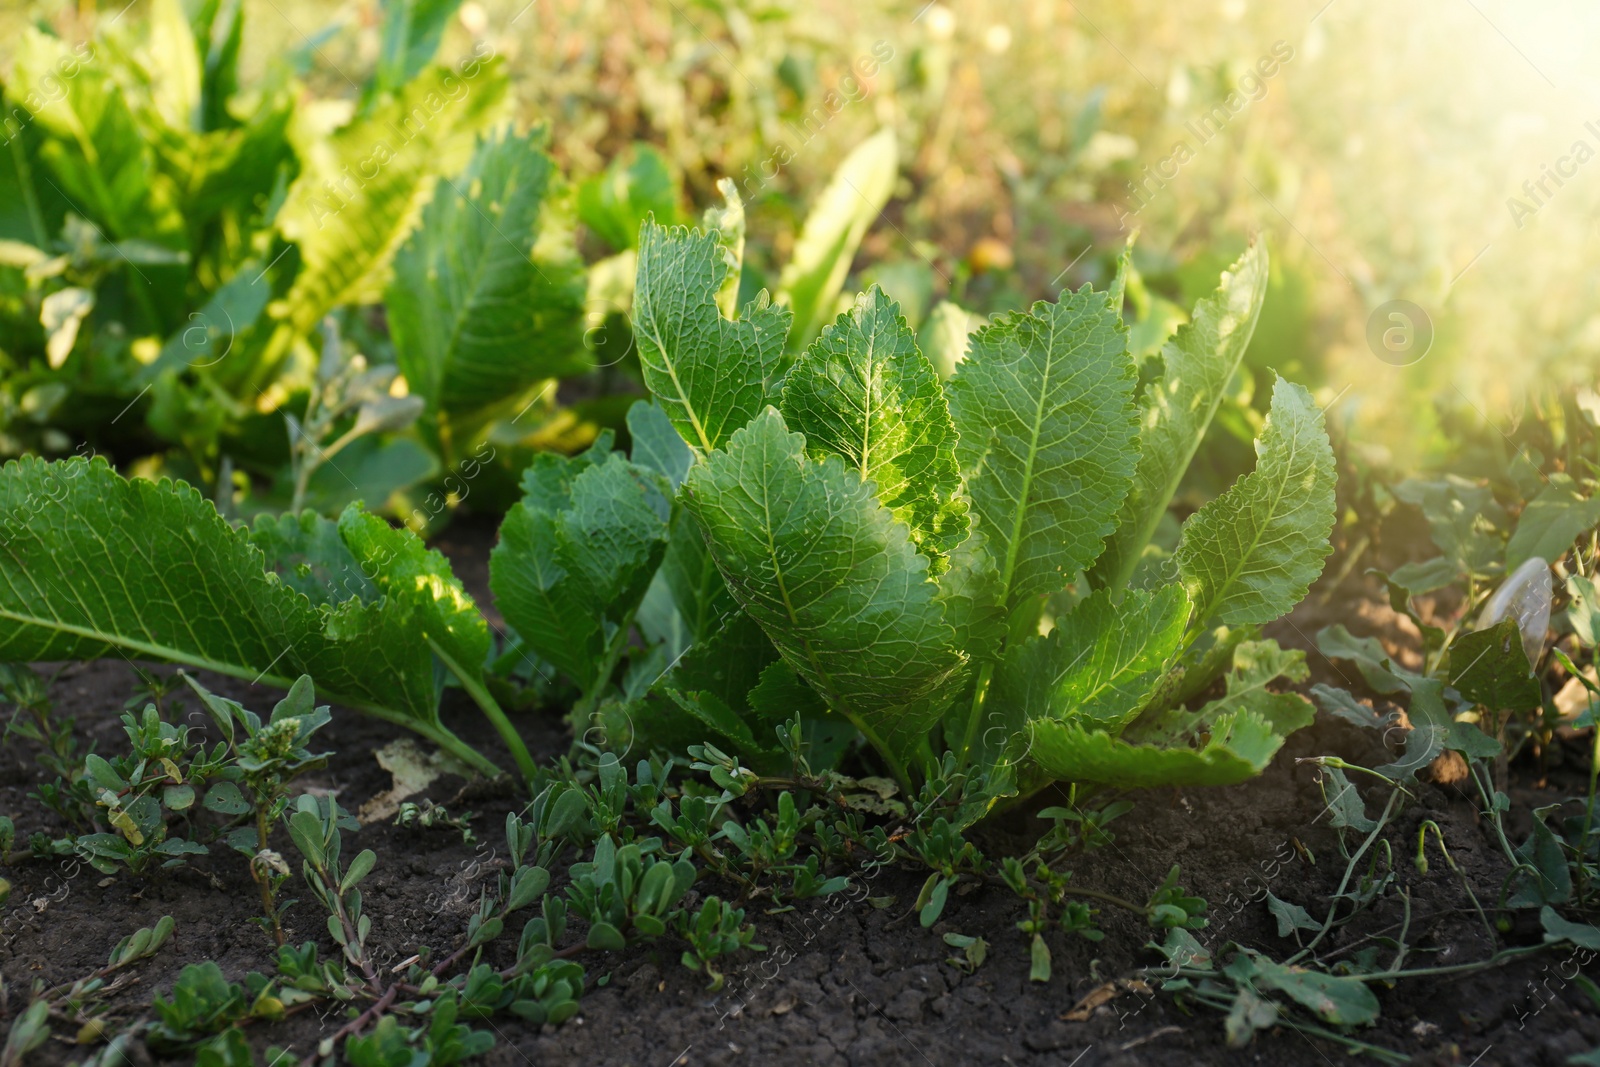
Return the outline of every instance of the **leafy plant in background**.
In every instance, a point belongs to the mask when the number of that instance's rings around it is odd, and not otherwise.
[[[442,180],[418,227],[398,252],[386,302],[397,360],[413,396],[426,402],[427,433],[449,466],[496,420],[519,412],[546,381],[586,371],[592,362],[583,342],[586,289],[583,263],[578,259],[556,165],[542,149],[542,132],[520,136],[503,129],[483,139],[462,174]]]
[[[246,507],[314,504],[329,512],[360,496],[378,502],[433,475],[460,457],[458,446],[542,381],[587,367],[581,333],[585,283],[558,177],[538,138],[498,128],[508,81],[498,60],[480,48],[451,68],[432,62],[443,25],[457,4],[385,3],[383,55],[350,120],[330,133],[304,102],[292,55],[271,66],[259,85],[241,86],[238,67],[246,20],[238,0],[200,6],[191,20],[177,0],[158,0],[142,19],[106,20],[97,36],[75,48],[40,29],[28,28],[5,88],[6,111],[18,127],[0,181],[8,211],[0,214],[0,315],[6,334],[0,451],[60,453],[82,438],[127,459],[167,448],[150,469],[177,472],[231,502],[237,471],[266,483]],[[388,292],[397,359],[417,399],[390,397],[388,418],[372,422],[370,397],[346,414],[324,402],[332,371],[306,350],[315,329],[333,312],[363,335],[371,331],[347,309],[379,301]],[[428,450],[393,433],[405,429],[400,404],[423,407]],[[337,476],[308,488],[306,478],[341,450]],[[314,445],[339,444],[306,461],[303,435],[315,429]],[[296,447],[282,447],[285,416]]]
[[[1395,502],[1381,527],[1403,523],[1407,509],[1425,524],[1438,556],[1368,573],[1384,583],[1393,610],[1410,618],[1421,636],[1421,670],[1411,670],[1389,655],[1375,638],[1354,636],[1342,625],[1327,627],[1316,637],[1323,654],[1353,664],[1366,690],[1409,704],[1409,717],[1418,730],[1402,767],[1435,759],[1448,739],[1473,722],[1496,741],[1495,784],[1503,790],[1508,759],[1524,749],[1547,754],[1558,726],[1573,724],[1587,708],[1587,684],[1592,684],[1597,588],[1594,579],[1600,504],[1596,497],[1600,444],[1595,415],[1576,402],[1539,398],[1511,439],[1495,433],[1463,433],[1461,453],[1436,476],[1409,478],[1391,487]],[[1347,690],[1318,685],[1313,692],[1327,711],[1362,725],[1373,725],[1378,717]],[[1552,622],[1558,637],[1550,658],[1544,655]],[[1448,589],[1452,593],[1434,596],[1430,613],[1418,599]]]

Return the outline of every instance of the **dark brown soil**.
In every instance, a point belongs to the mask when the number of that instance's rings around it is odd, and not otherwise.
[[[909,910],[925,875],[891,870],[852,890],[777,915],[753,914],[765,951],[732,962],[727,989],[715,994],[676,961],[682,947],[669,939],[624,954],[581,956],[593,984],[578,1016],[559,1028],[532,1028],[513,1017],[491,1020],[499,1041],[482,1063],[666,1066],[670,1064],[1055,1064],[1106,1067],[1182,1064],[1334,1064],[1345,1054],[1340,1046],[1279,1028],[1241,1050],[1227,1049],[1219,1014],[1179,1009],[1170,995],[1123,994],[1079,1023],[1061,1018],[1089,991],[1159,960],[1146,946],[1153,933],[1131,916],[1108,909],[1102,943],[1050,934],[1055,977],[1050,984],[1029,983],[1027,941],[1014,927],[1023,909],[1008,891],[984,888],[953,896],[938,926],[924,931]],[[1262,779],[1232,789],[1147,792],[1115,827],[1116,843],[1077,861],[1074,883],[1143,901],[1173,863],[1182,864],[1184,885],[1211,901],[1213,922],[1199,938],[1214,949],[1234,940],[1281,957],[1293,951],[1266,910],[1263,888],[1321,915],[1343,867],[1313,768],[1295,758],[1329,753],[1369,765],[1386,759],[1377,733],[1324,719],[1296,736]],[[0,918],[0,966],[12,1014],[25,1003],[31,982],[65,982],[99,967],[119,938],[170,913],[176,936],[114,1001],[131,1019],[190,962],[214,959],[231,978],[271,969],[268,936],[248,921],[259,904],[242,862],[220,848],[185,869],[148,880],[105,877],[85,866],[18,861],[6,873],[16,887]],[[1575,985],[1557,977],[1564,957],[1554,953],[1467,977],[1408,982],[1380,993],[1382,1020],[1357,1038],[1411,1055],[1417,1064],[1554,1065],[1600,1044],[1600,1016]],[[515,795],[457,795],[464,782],[444,778],[427,795],[454,811],[475,810],[481,845],[467,848],[452,830],[411,831],[384,824],[366,825],[352,840],[380,857],[366,888],[379,959],[392,966],[424,946],[456,944],[477,901],[477,880],[492,875],[504,814],[518,804]],[[1426,783],[1391,833],[1398,884],[1412,896],[1409,967],[1466,962],[1493,951],[1460,883],[1433,852],[1431,873],[1421,876],[1410,863],[1420,821],[1436,819],[1480,899],[1496,898],[1506,865],[1463,793]],[[352,810],[390,783],[370,754],[400,731],[357,714],[340,712],[319,740],[338,754],[304,785],[332,790]],[[135,680],[131,665],[117,659],[68,669],[55,688],[58,705],[102,751],[123,743],[117,718]],[[1364,588],[1328,607],[1313,598],[1272,633],[1285,644],[1309,649],[1314,631],[1336,618],[1400,647],[1411,637],[1373,589]],[[29,794],[39,778],[30,744],[9,741],[0,754],[0,810],[16,819],[19,836],[58,829]],[[1555,770],[1513,767],[1516,813],[1581,792],[1582,752],[1573,747]],[[344,1021],[308,1013],[251,1032],[258,1048],[286,1045],[298,1058]],[[1356,950],[1367,935],[1396,937],[1402,918],[1400,897],[1395,892],[1332,944]],[[484,593],[486,534],[465,529],[445,540],[469,586]],[[947,963],[946,931],[983,936],[992,946],[988,961],[972,976]],[[522,728],[540,758],[565,752],[566,739],[554,715],[524,719]],[[984,830],[991,855],[1045,827],[1025,811]],[[489,752],[496,744],[469,705],[450,703],[450,725]],[[290,912],[291,939],[331,944],[311,903]],[[277,694],[221,677],[205,682],[261,711]],[[41,1065],[73,1062],[81,1050],[56,1041],[33,1055]],[[1347,684],[1335,666],[1311,651],[1313,680]],[[1536,943],[1537,925],[1527,913],[1510,938]],[[893,896],[892,906],[876,908],[867,899]]]

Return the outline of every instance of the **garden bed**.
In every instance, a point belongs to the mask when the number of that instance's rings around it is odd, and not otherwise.
[[[1342,1047],[1279,1027],[1240,1050],[1226,1047],[1222,1015],[1123,982],[1161,959],[1145,945],[1154,935],[1137,917],[1106,908],[1103,942],[1050,933],[1054,979],[1030,983],[1027,939],[1014,928],[1024,910],[1004,888],[960,886],[932,930],[920,927],[912,904],[927,872],[887,869],[845,892],[799,903],[780,915],[749,909],[765,953],[744,952],[727,963],[725,989],[707,992],[705,977],[680,967],[673,937],[621,953],[584,955],[590,982],[578,1015],[560,1026],[535,1027],[504,1014],[483,1023],[498,1038],[486,1064],[983,1063],[1118,1065],[1336,1062]],[[1316,725],[1295,735],[1262,778],[1233,788],[1146,791],[1114,826],[1115,843],[1071,861],[1076,885],[1142,901],[1175,862],[1188,889],[1210,901],[1211,925],[1195,934],[1210,949],[1234,940],[1280,957],[1293,949],[1264,905],[1263,888],[1320,916],[1343,868],[1314,767],[1296,758],[1332,754],[1367,767],[1386,760],[1379,733],[1321,717]],[[0,962],[13,1003],[34,980],[67,982],[100,967],[118,939],[169,914],[177,923],[172,940],[111,1001],[126,1018],[137,1018],[187,963],[210,958],[232,979],[270,967],[271,939],[248,919],[259,913],[256,891],[237,856],[218,854],[151,878],[105,877],[83,864],[20,861],[5,873],[15,885],[0,939]],[[1557,1064],[1600,1043],[1600,1018],[1579,989],[1557,977],[1567,953],[1557,950],[1481,973],[1377,987],[1382,1020],[1354,1036],[1430,1064]],[[419,830],[376,821],[350,836],[350,848],[375,850],[379,862],[365,884],[377,961],[391,968],[421,947],[456,943],[477,903],[480,884],[503,868],[499,826],[522,799],[446,776],[425,792],[453,813],[474,811],[475,846],[448,827]],[[1465,791],[1419,780],[1416,798],[1389,829],[1399,890],[1410,894],[1409,966],[1466,963],[1494,951],[1459,881],[1432,850],[1430,874],[1412,865],[1420,823],[1434,819],[1479,899],[1494,900],[1507,870]],[[335,792],[353,810],[391,785],[372,753],[403,733],[377,720],[338,710],[316,741],[335,755],[302,784]],[[1323,606],[1316,591],[1292,616],[1268,629],[1285,647],[1307,648],[1314,681],[1350,684],[1307,638],[1335,617],[1403,644],[1406,632],[1376,590],[1349,579],[1350,594]],[[136,681],[131,664],[115,659],[68,667],[54,688],[57,704],[102,751],[122,740],[117,718]],[[1528,809],[1583,791],[1583,754],[1572,748],[1563,767],[1512,766],[1513,818],[1526,823]],[[0,805],[17,819],[19,833],[52,828],[28,793],[38,783],[29,743],[7,743],[0,767]],[[345,1018],[314,1005],[281,1023],[250,1026],[252,1044],[306,1055]],[[1356,923],[1333,933],[1335,949],[1358,950],[1397,936],[1404,918],[1401,892],[1391,892]],[[490,532],[458,527],[442,545],[471,592],[482,595]],[[976,839],[991,855],[1025,846],[1046,827],[1025,809],[986,823]],[[555,713],[544,712],[518,720],[536,759],[565,753],[568,738]],[[494,734],[464,701],[449,697],[450,724],[473,744],[495,752]],[[945,932],[983,937],[990,946],[987,960],[970,975],[953,964]],[[307,901],[287,914],[288,940],[330,944],[319,912]],[[204,683],[253,707],[269,706],[276,693],[205,675]],[[27,1062],[73,1063],[83,1050],[52,1041]],[[1537,943],[1537,919],[1526,911],[1508,941]],[[1066,1018],[1097,991],[1119,995]],[[737,894],[704,879],[692,892]],[[304,896],[297,877],[285,892]]]

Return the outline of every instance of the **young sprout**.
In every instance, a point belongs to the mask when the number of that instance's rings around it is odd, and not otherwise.
[[[220,782],[206,793],[205,808],[227,815],[252,817],[252,825],[228,834],[229,845],[249,858],[251,876],[259,888],[263,911],[262,921],[280,946],[285,941],[275,894],[292,871],[281,855],[270,847],[271,830],[289,805],[288,783],[302,772],[324,764],[328,753],[313,753],[307,746],[313,734],[332,719],[328,706],[315,706],[313,682],[303,674],[274,708],[266,723],[236,702],[212,693],[187,674],[183,675],[191,688],[199,695],[221,731],[233,758],[228,780]]]

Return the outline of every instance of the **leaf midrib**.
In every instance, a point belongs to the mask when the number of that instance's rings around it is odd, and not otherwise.
[[[1278,507],[1286,491],[1298,452],[1299,442],[1299,433],[1292,433],[1290,437],[1288,458],[1284,465],[1284,476],[1276,480],[1271,490],[1270,504],[1265,521],[1258,523],[1248,549],[1240,554],[1238,565],[1226,570],[1227,578],[1206,602],[1203,613],[1198,616],[1202,623],[1215,614],[1218,604],[1225,604],[1229,591],[1237,582],[1246,562],[1253,556],[1268,528],[1278,516]],[[1261,473],[1259,465],[1264,461],[1264,457],[1258,457],[1258,468],[1252,475]]]
[[[662,363],[668,374],[678,395],[678,400],[700,440],[701,446],[706,452],[710,452],[713,447],[678,376],[675,365],[659,332],[656,328],[655,316],[653,308],[647,319],[649,328],[648,335],[661,354]]]
[[[1052,315],[1045,353],[1045,359],[1030,442],[1013,522],[1012,534],[1007,547],[1005,563],[1001,576],[1001,589],[1002,603],[1009,603],[1012,581],[1019,551],[1023,525],[1026,517],[1033,473],[1043,421],[1046,396],[1049,390],[1050,374],[1053,369],[1056,322]]]
[[[114,647],[139,653],[152,659],[180,664],[254,682],[264,681],[277,687],[288,689],[293,683],[293,679],[267,671],[254,673],[248,665],[233,664],[120,634],[109,634],[86,627],[64,622],[54,617],[46,618],[0,607],[0,618],[80,637]],[[318,691],[337,703],[372,713],[415,728],[426,720],[411,717],[407,712],[334,691],[319,682]]]

